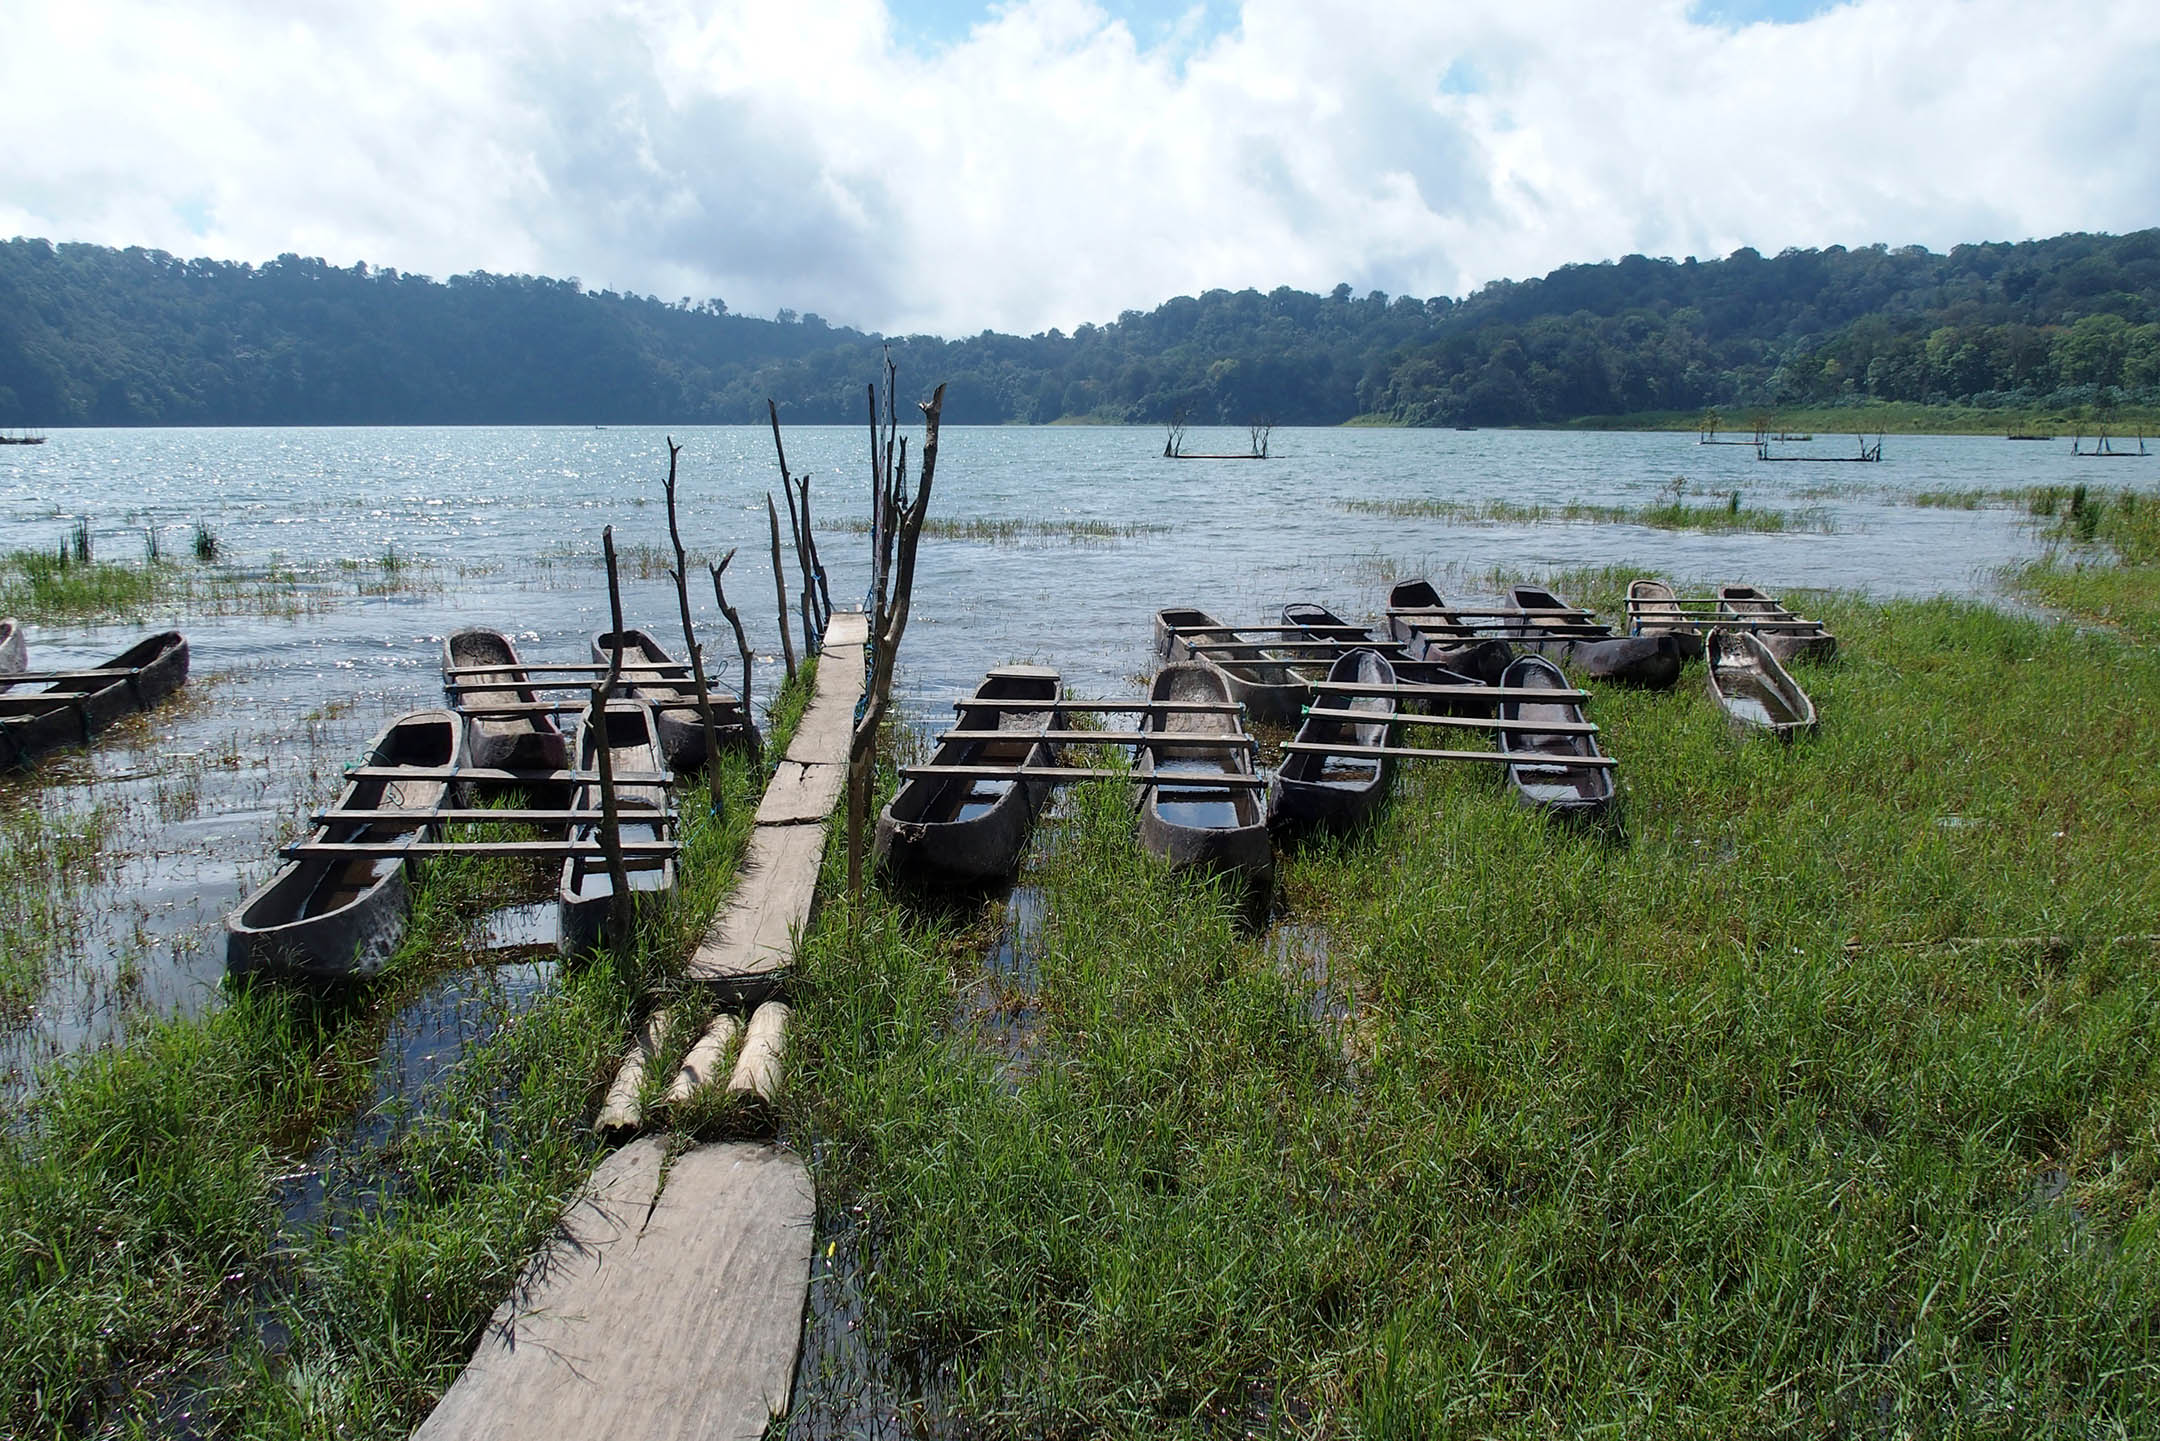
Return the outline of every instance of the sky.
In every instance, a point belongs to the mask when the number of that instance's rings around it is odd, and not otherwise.
[[[1184,4],[1134,0],[375,0],[363,5],[254,0],[15,0],[0,66],[0,232],[255,261],[288,252],[441,276],[473,270],[577,277],[589,288],[724,301],[736,313],[771,315],[783,307],[889,333],[1064,330],[1217,286],[1461,295],[1487,282],[1636,253],[1675,258],[1835,244],[1949,244],[2160,225],[2160,31],[2151,0],[1212,0]]]

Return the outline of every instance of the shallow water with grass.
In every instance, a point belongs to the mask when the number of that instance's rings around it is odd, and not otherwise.
[[[1044,827],[1020,890],[956,912],[837,908],[820,932],[787,1137],[816,1157],[831,1296],[805,1358],[803,1435],[887,1430],[1477,1432],[1608,1421],[1646,1395],[1701,1432],[1932,1416],[1961,1357],[2007,1336],[2041,1361],[1976,1373],[1979,1391],[2103,1421],[2144,1364],[2139,1290],[2110,1265],[2142,1254],[2141,1086],[2063,1070],[2079,1045],[2138,1076],[2134,946],[2082,959],[2152,899],[2131,836],[2148,672],[2115,642],[1922,606],[1883,613],[1829,601],[1851,658],[1824,680],[1824,769],[1727,746],[1696,695],[1599,698],[1628,786],[1625,829],[1601,838],[1543,829],[1473,777],[1421,777],[1371,837],[1292,851],[1271,925],[1241,930],[1230,898],[1156,874],[1133,852],[1120,790],[1073,795]],[[32,1429],[402,1435],[469,1347],[473,1328],[597,1151],[579,1127],[644,994],[703,1016],[652,958],[680,952],[717,899],[740,829],[714,829],[704,894],[674,909],[625,968],[532,969],[542,878],[445,869],[412,958],[359,1000],[223,990],[221,919],[389,715],[439,701],[440,639],[461,624],[503,627],[533,662],[582,660],[606,610],[597,534],[612,522],[627,556],[629,621],[673,635],[656,430],[74,431],[0,461],[0,550],[27,557],[0,568],[40,666],[100,661],[155,626],[188,631],[194,672],[178,700],[0,787],[11,816],[0,880],[25,909],[0,979],[0,1063],[38,1107],[0,1170],[0,1207],[26,1241],[8,1252],[11,1418]],[[1507,577],[1625,561],[1562,587],[1615,613],[1626,574],[1899,595],[1986,596],[2058,523],[2006,498],[2086,478],[2062,449],[1971,438],[1892,440],[1881,465],[1771,465],[1682,436],[1279,430],[1265,465],[1162,462],[1152,431],[948,430],[902,671],[903,710],[927,727],[993,663],[1046,660],[1083,694],[1137,690],[1156,606],[1187,602],[1253,621],[1298,598],[1364,617],[1404,573],[1489,597]],[[685,432],[685,540],[707,559],[740,545],[728,591],[752,629],[760,709],[779,678],[763,514],[770,435],[732,429]],[[1891,1258],[1821,1302],[1859,1321],[1797,1321],[1747,1353],[1712,1313],[1739,1294],[1764,1326],[1803,1274],[1786,1256],[1747,1292],[1746,1227],[1818,1222],[1823,1194],[1868,1203],[1847,1245]],[[1960,1295],[1980,1295],[2035,1253],[1987,1242],[2063,1199],[2097,1247],[1981,1332],[1896,1325],[1974,1313],[1906,1294],[1897,1245],[1974,1265]],[[836,601],[862,574],[859,432],[789,431],[790,462],[808,470]],[[2064,729],[2008,677],[2066,688],[2084,664],[2124,685],[2073,739],[2130,758],[2104,795],[2073,794],[2066,750],[2014,774],[2020,745]],[[2072,1377],[2041,1305],[2087,1306],[2131,1337]],[[2045,1118],[1997,1138],[1919,1116],[1966,1086]],[[1761,1098],[1793,1091],[1837,1120],[1828,1151],[1804,1149]],[[1847,1069],[1875,1099],[1858,1131],[1825,1099],[1824,1067]],[[1561,1295],[1610,1302],[1612,1319],[1527,1321]],[[1663,1213],[1684,1189],[1718,1200],[1721,1231]],[[1801,1400],[1734,1407],[1790,1361]],[[1821,1167],[1885,1180],[1872,1192],[1808,1190]],[[737,683],[731,638],[706,630],[717,674]],[[1911,1135],[1956,1143],[1937,1176]],[[2113,510],[2061,545],[2106,546]],[[1890,1216],[1943,1217],[1908,1244]],[[729,1135],[724,1106],[682,1124]]]

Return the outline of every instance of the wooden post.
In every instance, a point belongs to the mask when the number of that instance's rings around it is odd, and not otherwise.
[[[803,511],[798,515],[795,481],[786,463],[775,402],[768,398],[768,412],[783,482],[783,492],[790,510],[790,530],[802,579],[800,603],[804,628],[804,653],[806,658],[816,652],[819,642],[811,553],[807,535],[807,476],[804,480]]]
[[[603,679],[593,687],[587,724],[596,738],[595,749],[602,805],[601,840],[612,888],[609,910],[609,942],[619,951],[626,950],[632,931],[631,897],[627,871],[622,855],[619,816],[607,727],[606,713],[620,676],[621,652],[619,645],[611,649],[609,666]],[[624,627],[616,558],[610,526],[603,528],[603,544],[607,570],[613,630],[619,636]]]
[[[787,679],[792,682],[796,675],[796,665],[791,636],[791,628],[785,574],[782,565],[777,510],[768,491],[767,499],[771,541],[771,559],[778,603],[778,619]]]
[[[741,697],[742,713],[747,726],[751,721],[752,650],[738,612],[726,601],[722,577],[725,570],[736,554],[736,548],[731,548],[717,565],[710,567],[717,604],[734,632],[743,670]]]
[[[851,893],[861,894],[863,832],[866,826],[877,735],[888,707],[897,651],[908,623],[918,543],[932,489],[939,444],[939,427],[945,384],[940,384],[922,408],[926,427],[921,457],[921,476],[912,499],[906,499],[904,480],[896,474],[894,496],[898,497],[895,570],[889,606],[882,601],[872,618],[871,669],[865,712],[856,725],[850,746],[848,874]]]
[[[676,586],[684,635],[693,673],[696,697],[706,739],[709,798],[712,814],[718,818],[724,805],[718,761],[719,749],[717,725],[702,663],[701,647],[696,636],[688,595],[686,575],[687,557],[679,532],[677,504],[677,461],[681,448],[668,437],[670,464],[664,485],[670,535],[674,553],[674,566],[670,573]],[[618,658],[623,638],[618,623],[615,648]],[[747,720],[748,695],[742,698],[743,714]]]

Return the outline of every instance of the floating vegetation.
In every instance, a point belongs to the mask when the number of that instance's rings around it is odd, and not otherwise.
[[[1653,505],[1633,507],[1572,502],[1554,505],[1497,500],[1476,502],[1432,500],[1356,500],[1341,502],[1345,509],[1358,513],[1407,518],[1437,519],[1464,525],[1529,525],[1574,524],[1639,525],[1662,529],[1712,532],[1831,533],[1835,529],[1827,512],[1819,507],[1794,511],[1746,508],[1738,490],[1708,503],[1690,503],[1678,495]]]
[[[1169,532],[1172,528],[1168,523],[1122,523],[1089,518],[1041,519],[991,518],[947,518],[932,516],[926,521],[923,533],[934,538],[1009,545],[1040,541],[1076,544],[1106,543]],[[841,522],[841,528],[853,534],[868,534],[869,526],[867,520],[853,519]]]

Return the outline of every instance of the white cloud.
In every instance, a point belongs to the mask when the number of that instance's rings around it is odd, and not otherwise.
[[[2124,0],[2066,0],[2039,13],[2020,0],[1857,0],[1795,25],[1696,24],[1685,0],[1649,4],[1248,0],[1221,31],[1190,17],[1149,46],[1088,0],[1017,0],[928,55],[908,49],[880,0],[645,0],[600,13],[570,0],[480,0],[317,8],[234,0],[175,7],[134,0],[35,0],[12,13],[0,77],[0,231],[258,260],[288,250],[441,274],[475,268],[580,276],[588,285],[723,298],[743,312],[792,307],[887,330],[1065,327],[1210,286],[1376,287],[1426,296],[1626,252],[1717,255],[1736,247],[2007,238],[2160,222],[2160,27]]]

